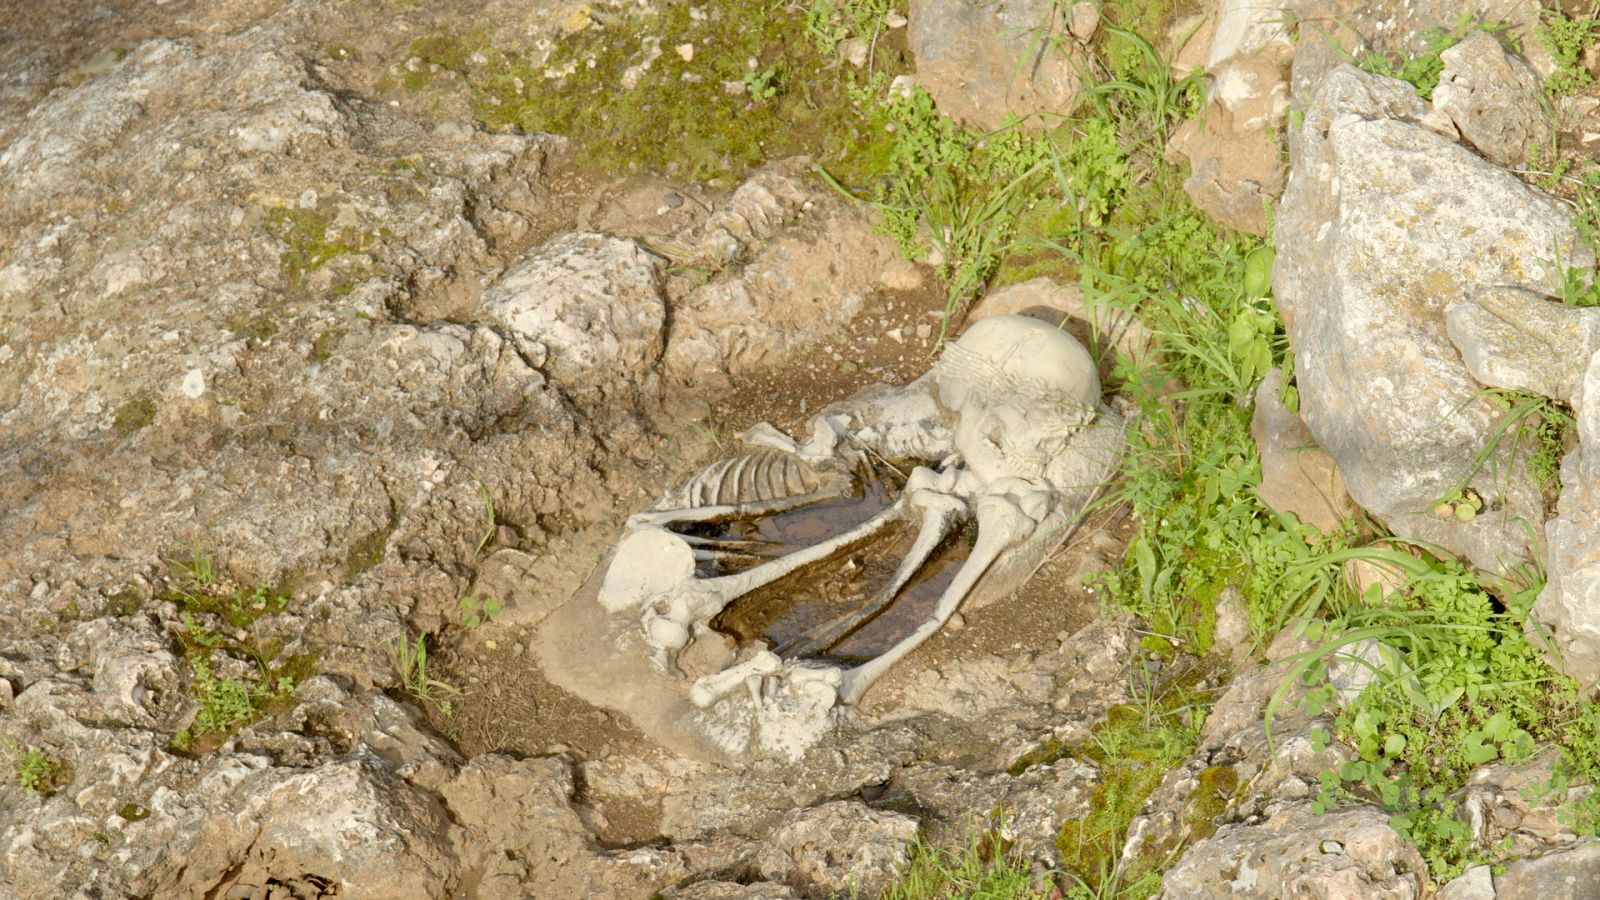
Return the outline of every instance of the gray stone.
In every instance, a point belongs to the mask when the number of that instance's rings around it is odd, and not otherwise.
[[[1301,520],[1328,532],[1336,528],[1354,512],[1333,458],[1317,445],[1298,414],[1286,408],[1280,398],[1281,370],[1273,369],[1263,380],[1256,393],[1251,429],[1261,462],[1262,480],[1256,491],[1266,504],[1281,513],[1292,513]]]
[[[1594,889],[1600,882],[1600,842],[1590,839],[1568,849],[1557,851],[1535,859],[1520,860],[1509,865],[1505,872],[1494,877],[1495,900],[1554,900],[1558,898],[1576,900],[1595,896]]]
[[[1494,285],[1479,290],[1473,297],[1451,304],[1446,311],[1447,331],[1472,376],[1485,385],[1540,394],[1580,408],[1585,405],[1580,392],[1588,362],[1600,348],[1600,308],[1575,308],[1540,293],[1514,287]]]
[[[852,893],[870,897],[881,893],[907,861],[918,831],[917,820],[907,815],[873,810],[858,801],[838,801],[793,813],[780,822],[757,852],[755,864],[764,879],[790,884],[807,897],[826,897]]]
[[[1544,109],[1541,80],[1526,63],[1507,54],[1497,37],[1479,29],[1441,54],[1444,67],[1432,96],[1434,107],[1448,115],[1462,136],[1491,161],[1509,166],[1524,162],[1530,147],[1548,148],[1555,129]]]
[[[1546,584],[1534,606],[1530,632],[1535,641],[1552,640],[1556,661],[1587,686],[1600,681],[1600,530],[1600,309],[1568,307],[1534,292],[1506,287],[1493,287],[1479,291],[1474,298],[1454,303],[1447,311],[1448,332],[1473,376],[1487,385],[1529,391],[1569,403],[1577,419],[1578,445],[1562,461],[1557,516],[1546,523]]]
[[[708,881],[668,890],[662,896],[668,900],[796,900],[799,896],[793,889],[785,885],[762,882],[753,884],[719,881]]]
[[[1059,44],[1046,40],[1043,35],[1065,31],[1062,5],[1035,0],[1012,0],[998,4],[968,0],[913,0],[909,9],[908,44],[916,60],[917,82],[932,95],[941,112],[982,129],[999,128],[1008,112],[1025,118],[1039,113],[1070,115],[1079,96],[1078,62]]]
[[[1490,866],[1480,865],[1468,869],[1461,875],[1442,886],[1438,894],[1438,900],[1495,900],[1496,896]]]
[[[1564,669],[1588,687],[1600,681],[1600,401],[1600,352],[1590,358],[1579,395],[1587,400],[1577,412],[1578,448],[1568,453],[1561,465],[1562,488],[1555,517],[1546,524],[1546,586],[1533,606],[1533,617],[1544,628],[1529,627],[1537,641],[1540,630],[1548,633]]]
[[[1194,897],[1281,898],[1286,897],[1379,898],[1405,900],[1422,896],[1425,884],[1425,867],[1416,850],[1388,825],[1389,814],[1369,806],[1316,815],[1308,802],[1288,806],[1257,825],[1226,824],[1212,837],[1190,847],[1164,877],[1162,896],[1171,900]]]
[[[1431,516],[1432,505],[1466,476],[1503,412],[1485,397],[1447,337],[1444,310],[1449,304],[1488,285],[1514,283],[1551,291],[1563,279],[1556,258],[1566,265],[1593,265],[1560,205],[1470,151],[1416,124],[1426,109],[1407,84],[1342,66],[1326,75],[1291,145],[1292,174],[1276,227],[1275,293],[1296,353],[1302,415],[1314,439],[1334,457],[1352,498],[1401,536],[1435,543],[1491,571],[1529,560],[1530,534],[1536,543],[1545,517],[1542,496],[1506,443],[1468,482],[1487,502],[1486,513],[1467,523]]]
[[[521,354],[563,386],[575,391],[590,391],[614,381],[635,379],[655,364],[662,352],[666,311],[660,278],[666,261],[651,254],[634,242],[596,233],[571,233],[552,240],[509,271],[482,295],[483,313],[511,334]]]

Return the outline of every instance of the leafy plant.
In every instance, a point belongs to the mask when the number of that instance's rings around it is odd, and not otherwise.
[[[1488,22],[1471,12],[1464,12],[1450,28],[1431,29],[1423,34],[1423,50],[1415,56],[1401,59],[1374,52],[1369,52],[1352,61],[1359,67],[1378,75],[1396,78],[1411,83],[1421,99],[1431,101],[1433,91],[1437,86],[1443,69],[1442,52],[1451,48],[1476,31],[1484,31],[1507,40],[1505,24]]]
[[[194,613],[184,611],[181,616],[185,626],[183,637],[190,674],[189,688],[199,707],[193,722],[173,737],[173,747],[185,751],[194,751],[204,742],[217,742],[265,715],[271,706],[291,696],[298,684],[311,669],[314,659],[309,656],[291,656],[279,658],[277,652],[265,653],[256,647],[229,639],[203,624]],[[218,655],[234,660],[245,658],[254,669],[253,677],[241,678],[223,676],[218,673]]]
[[[1595,41],[1600,23],[1594,16],[1573,18],[1561,11],[1545,10],[1537,33],[1538,39],[1548,49],[1555,64],[1555,70],[1545,79],[1546,94],[1556,98],[1569,96],[1592,84],[1594,80],[1582,62],[1584,54]]]
[[[461,623],[466,629],[474,629],[491,621],[501,613],[503,608],[502,604],[495,597],[485,597],[481,599],[470,597],[463,597],[459,602],[459,608],[462,614]]]
[[[10,738],[0,738],[0,752],[4,752],[10,759],[13,777],[26,792],[50,797],[65,781],[65,773],[62,765],[47,754],[44,749],[37,747],[25,747]]]

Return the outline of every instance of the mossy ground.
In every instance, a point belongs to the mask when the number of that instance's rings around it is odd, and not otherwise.
[[[596,170],[616,173],[651,171],[689,179],[733,178],[768,160],[806,154],[848,184],[863,184],[884,170],[892,138],[858,83],[883,91],[890,76],[909,70],[901,32],[883,32],[873,48],[868,71],[857,73],[819,50],[803,16],[790,8],[742,0],[698,6],[671,2],[648,14],[631,8],[612,17],[581,16],[547,53],[528,48],[491,46],[482,33],[438,32],[415,40],[388,83],[412,92],[428,90],[443,78],[464,80],[475,117],[488,129],[554,133],[573,138],[587,162]]]

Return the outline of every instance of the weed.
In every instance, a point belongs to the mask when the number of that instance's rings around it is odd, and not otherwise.
[[[1400,60],[1375,52],[1370,52],[1352,61],[1359,67],[1375,74],[1399,79],[1412,84],[1420,98],[1430,101],[1443,69],[1442,52],[1451,48],[1476,31],[1484,31],[1497,36],[1503,41],[1509,40],[1506,24],[1487,22],[1472,12],[1466,12],[1448,29],[1439,28],[1431,29],[1423,35],[1423,49],[1418,55]]]
[[[1006,852],[1004,842],[998,834],[990,833],[976,838],[965,848],[953,851],[936,851],[919,841],[914,846],[908,867],[881,896],[882,900],[1036,900],[1044,900],[1053,894],[1048,888],[1048,878],[1038,879],[1032,874],[1026,861]]]
[[[1124,871],[1119,862],[1127,828],[1170,769],[1185,759],[1194,749],[1208,696],[1180,683],[1158,692],[1148,684],[1141,702],[1113,707],[1089,740],[1072,754],[1096,763],[1102,776],[1091,795],[1089,815],[1062,823],[1055,843],[1064,867],[1085,889],[1102,890],[1110,879],[1125,885],[1137,884],[1157,867],[1155,859],[1141,859],[1136,871]]]
[[[1537,33],[1539,41],[1548,49],[1556,66],[1545,82],[1546,93],[1553,98],[1570,96],[1595,82],[1583,62],[1584,54],[1596,39],[1600,21],[1592,16],[1573,18],[1560,11],[1545,11]]]
[[[320,208],[277,207],[268,211],[262,223],[266,232],[286,245],[280,256],[280,267],[291,286],[298,287],[307,276],[343,256],[364,252],[372,244],[373,234],[364,232],[354,236],[348,235],[333,223],[333,214]]]
[[[422,701],[438,701],[441,694],[460,694],[459,690],[452,685],[431,677],[427,670],[427,633],[421,633],[412,641],[400,639],[390,649],[390,657],[400,681],[401,687],[406,693]]]
[[[63,766],[39,747],[25,747],[8,738],[0,738],[0,751],[10,757],[13,778],[25,791],[47,797],[53,795],[67,780]]]
[[[185,627],[184,640],[190,672],[190,690],[199,706],[194,722],[174,736],[173,747],[181,751],[196,752],[206,745],[218,745],[238,729],[262,717],[272,705],[289,697],[311,669],[314,661],[311,657],[299,656],[278,660],[254,647],[229,640],[201,623],[192,613],[181,614]],[[218,674],[218,654],[231,658],[248,657],[255,669],[254,678],[228,677]]]
[[[459,602],[459,608],[461,612],[461,623],[463,627],[470,630],[492,621],[503,611],[503,605],[495,597],[485,597],[481,599],[470,597],[463,597]]]
[[[183,614],[208,614],[215,615],[234,628],[246,629],[262,616],[283,611],[289,606],[290,592],[288,587],[261,583],[252,588],[231,588],[221,580],[211,558],[192,543],[189,548],[189,559],[171,562],[179,577],[158,594],[158,599],[173,602]]]
[[[112,428],[119,435],[131,434],[148,426],[154,421],[157,411],[155,403],[147,398],[137,398],[126,401],[114,412]]]

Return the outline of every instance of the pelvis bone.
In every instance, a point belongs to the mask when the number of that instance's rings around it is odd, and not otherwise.
[[[914,529],[916,536],[888,579],[858,606],[774,647],[757,642],[739,649],[736,662],[691,684],[689,699],[706,710],[725,704],[748,704],[763,746],[797,755],[886,671],[940,629],[1003,560],[1033,555],[1024,578],[1047,546],[1062,542],[1115,464],[1122,444],[1120,421],[1100,404],[1100,386],[1092,358],[1073,337],[1032,318],[1001,316],[979,321],[946,350],[929,373],[904,389],[881,391],[816,417],[803,444],[764,424],[746,434],[747,451],[712,465],[651,509],[632,516],[598,593],[599,604],[610,614],[637,617],[640,636],[661,671],[679,678],[678,656],[690,643],[711,633],[713,620],[736,600],[811,566],[825,573],[855,548],[895,527]],[[904,474],[899,495],[868,519],[814,543],[777,556],[763,540],[716,527],[730,522],[756,520],[833,501],[857,491],[875,468]],[[977,530],[968,554],[925,618],[879,656],[852,665],[826,662],[825,654],[888,610],[949,537],[971,525]]]

